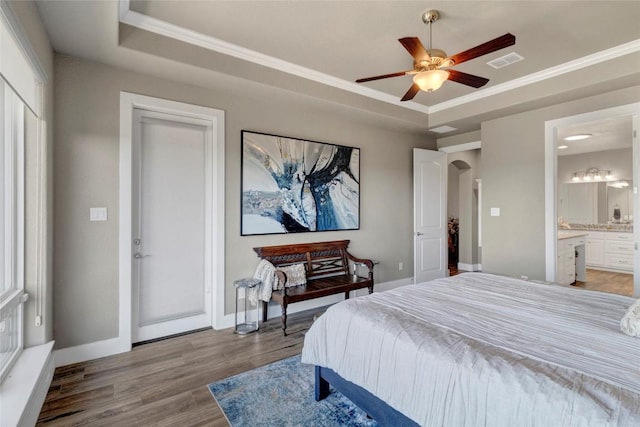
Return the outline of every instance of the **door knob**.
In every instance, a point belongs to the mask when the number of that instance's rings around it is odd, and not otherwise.
[[[416,236],[421,236],[424,234],[420,232],[416,232],[416,234],[415,232]]]
[[[144,255],[140,253],[135,253],[134,256],[135,259],[139,259],[150,256],[148,255]]]

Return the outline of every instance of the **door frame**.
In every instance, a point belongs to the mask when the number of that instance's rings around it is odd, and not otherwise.
[[[632,116],[633,124],[633,171],[634,217],[633,221],[634,233],[634,296],[640,295],[640,253],[638,246],[640,239],[640,215],[636,214],[640,208],[640,197],[638,190],[640,183],[640,168],[638,164],[640,153],[640,148],[638,144],[638,133],[640,129],[640,102],[624,105],[561,118],[545,122],[545,255],[546,281],[556,281],[557,258],[557,155],[556,140],[559,127],[602,119],[610,117]]]
[[[208,237],[211,241],[211,297],[212,317],[211,322],[214,329],[218,329],[224,326],[224,276],[225,257],[224,246],[224,235],[225,207],[224,198],[225,144],[224,111],[216,109],[131,93],[122,91],[120,95],[120,133],[119,156],[119,323],[118,343],[121,351],[131,350],[132,336],[132,242],[132,227],[133,143],[133,110],[137,108],[209,121],[213,124],[211,133],[213,152],[211,183],[211,211],[216,214]]]
[[[478,187],[478,200],[476,220],[477,220],[477,230],[474,230],[477,236],[477,248],[478,252],[477,263],[473,264],[463,264],[462,267],[468,268],[464,271],[482,271],[481,235],[482,220],[481,209],[481,176],[477,176],[477,172],[479,169],[480,159],[478,159],[478,167],[476,171],[476,176],[475,182]],[[474,150],[482,150],[482,144],[481,140],[476,140],[465,143],[437,148],[438,150],[447,153],[447,163],[451,164],[454,160],[452,162],[450,154]],[[447,198],[449,191],[450,185],[447,182]],[[458,268],[460,269],[461,265],[458,261]],[[447,211],[447,218],[449,217],[449,213]],[[473,244],[473,239],[471,243]]]

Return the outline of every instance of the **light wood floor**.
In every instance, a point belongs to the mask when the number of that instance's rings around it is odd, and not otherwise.
[[[574,286],[586,289],[632,296],[633,292],[633,274],[618,273],[591,269],[587,269],[587,273],[586,282],[582,282],[578,281]]]
[[[234,335],[231,329],[220,331],[206,330],[135,347],[131,352],[57,368],[38,421],[38,426],[206,426],[228,426],[227,421],[206,386],[217,380],[300,353],[305,332],[313,321],[313,316],[322,310],[290,315],[288,323],[289,336],[283,337],[279,319],[272,319],[261,327],[259,332],[244,336]]]

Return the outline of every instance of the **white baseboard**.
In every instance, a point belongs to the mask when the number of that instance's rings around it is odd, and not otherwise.
[[[55,361],[55,366],[57,367],[121,353],[126,352],[131,350],[131,345],[123,342],[118,338],[114,338],[105,340],[62,349],[54,351]],[[339,294],[300,302],[288,306],[288,314],[292,314],[333,304],[343,300],[345,295]],[[405,278],[403,279],[381,283],[376,283],[374,287],[375,292],[380,292],[411,284],[413,284],[413,278]],[[230,328],[234,327],[235,321],[235,314],[231,313],[224,316],[217,330]],[[269,305],[268,314],[269,319],[281,316],[281,310],[279,305],[274,303]],[[361,289],[354,292],[355,296],[360,296],[368,294],[368,289]]]
[[[28,348],[23,351],[8,375],[0,386],[0,399],[1,403],[0,420],[0,426],[35,426],[53,377],[55,368],[52,350],[54,341],[45,344]]]
[[[55,361],[55,366],[58,367],[81,362],[98,358],[126,352],[131,350],[131,343],[124,343],[118,338],[113,338],[105,340],[57,350],[54,351]]]
[[[482,268],[481,264],[475,264],[458,263],[457,267],[459,269],[457,270],[468,271],[481,271]]]

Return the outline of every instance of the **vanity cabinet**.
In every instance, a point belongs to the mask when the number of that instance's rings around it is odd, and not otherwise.
[[[633,249],[634,251],[633,236],[631,233],[610,233],[611,235],[605,242],[605,265],[609,268],[631,271],[633,270]]]
[[[633,254],[634,250],[633,233],[619,232],[589,232],[586,241],[586,262],[588,267],[616,270],[617,271],[633,271]]]
[[[590,267],[605,267],[605,239],[607,232],[589,232],[586,239],[586,264]]]
[[[578,237],[562,238],[558,239],[557,254],[557,282],[566,285],[574,283],[576,279],[582,281],[586,280],[585,262],[584,248],[586,240],[585,236],[576,236]]]

